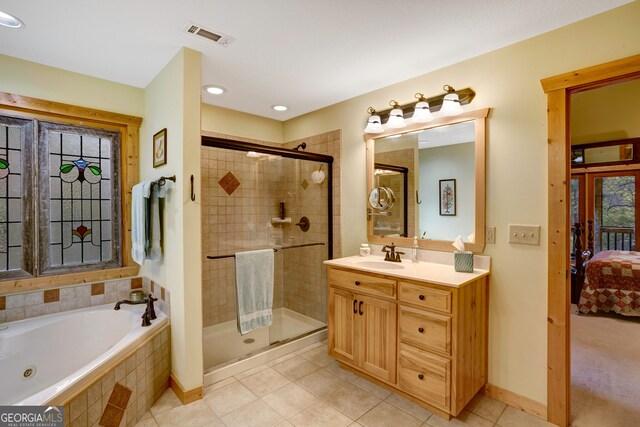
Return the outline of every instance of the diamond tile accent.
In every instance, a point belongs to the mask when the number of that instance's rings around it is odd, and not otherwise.
[[[306,189],[308,186],[309,185],[306,179],[304,179],[301,184],[301,185],[303,188],[303,189],[307,190]]]
[[[240,183],[234,175],[229,170],[218,183],[225,191],[228,195],[232,195],[235,190],[240,186]]]

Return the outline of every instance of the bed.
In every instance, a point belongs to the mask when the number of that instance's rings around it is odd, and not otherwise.
[[[612,312],[628,316],[640,316],[640,252],[607,250],[600,252],[587,260],[584,272],[584,279],[579,297],[578,308],[581,313]]]

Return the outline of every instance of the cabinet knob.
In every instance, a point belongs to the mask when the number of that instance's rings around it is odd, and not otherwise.
[[[419,327],[418,330],[419,333],[424,333],[424,329],[423,327]]]
[[[358,286],[362,283],[359,281],[355,281],[355,285]]]
[[[425,301],[425,295],[420,294],[419,297],[419,299],[423,301],[424,299]]]
[[[418,379],[423,380],[424,378],[424,376],[421,372],[418,376]]]

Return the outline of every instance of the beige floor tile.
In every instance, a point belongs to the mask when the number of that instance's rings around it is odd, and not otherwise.
[[[223,380],[217,382],[206,387],[205,386],[204,393],[205,395],[210,392],[223,388],[233,383],[237,382],[236,378],[232,377],[230,377]]]
[[[280,357],[267,363],[266,365],[270,367],[272,367],[278,364],[295,357],[298,355],[294,352],[295,353],[290,353]]]
[[[489,397],[481,393],[478,393],[465,408],[465,409],[494,423],[496,422],[504,410],[506,406],[505,404]]]
[[[285,420],[284,420],[275,427],[295,427],[289,421]]]
[[[261,400],[256,400],[222,417],[222,419],[227,426],[232,427],[271,427],[281,423],[284,419],[274,410]]]
[[[240,380],[246,387],[259,397],[264,396],[277,389],[289,383],[289,380],[281,374],[271,368],[268,368]]]
[[[179,406],[162,413],[154,417],[160,427],[167,426],[167,427],[184,426],[187,421],[190,427],[210,426],[223,427],[223,423],[207,405],[203,401],[198,401],[187,405]]]
[[[319,366],[323,367],[329,365],[334,359],[329,356],[327,350],[327,346],[322,346],[310,350],[300,354],[300,356]]]
[[[297,427],[345,427],[351,424],[353,420],[349,418],[324,402],[320,401],[300,412],[289,419],[292,424]]]
[[[257,399],[257,397],[247,388],[239,382],[235,382],[225,387],[205,394],[203,401],[220,417],[221,417]]]
[[[318,399],[310,393],[305,390],[301,387],[294,383],[290,383],[263,397],[262,400],[264,401],[281,415],[286,418],[290,417],[318,401]]]
[[[135,426],[136,427],[158,427],[158,425],[153,417],[148,417],[139,421]]]
[[[273,366],[274,369],[282,374],[290,380],[295,381],[319,369],[319,366],[298,355]]]
[[[347,370],[340,367],[338,363],[331,362],[331,363],[323,368],[322,369],[326,371],[330,372],[338,377],[343,380],[350,383],[360,377]]]
[[[170,387],[163,394],[160,398],[153,406],[150,410],[152,415],[156,416],[162,413],[174,408],[183,405]]]
[[[328,371],[319,370],[298,380],[296,383],[317,396],[323,399],[326,398],[346,384],[346,383]]]
[[[483,418],[468,411],[464,410],[456,417],[448,421],[436,415],[434,415],[428,419],[425,425],[436,427],[459,427],[463,426],[480,427],[492,427],[494,424]]]
[[[326,348],[327,346],[326,342],[316,342],[318,343],[314,343],[295,352],[298,355],[309,351],[319,347],[323,347]]]
[[[391,392],[363,378],[355,376],[357,378],[353,380],[353,384],[374,395],[382,399],[386,399],[391,393]]]
[[[362,425],[357,422],[355,422],[351,424],[347,427],[361,427]]]
[[[509,406],[508,406],[498,420],[497,425],[503,427],[553,427],[553,425],[544,420],[520,410]]]
[[[385,400],[387,402],[400,409],[421,420],[422,421],[426,421],[432,414],[431,412],[424,408],[395,393],[391,393]]]
[[[152,417],[152,415],[150,411],[147,411],[140,419],[139,421],[142,421]]]
[[[326,402],[333,406],[341,412],[353,419],[357,419],[382,401],[381,399],[361,389],[350,384],[347,384],[324,399]]]
[[[391,426],[396,427],[416,427],[421,425],[422,421],[388,403],[383,401],[356,421],[366,427],[387,427]]]
[[[236,380],[241,380],[248,377],[253,375],[270,367],[265,364],[264,364],[248,370],[247,370],[236,375],[235,376]]]

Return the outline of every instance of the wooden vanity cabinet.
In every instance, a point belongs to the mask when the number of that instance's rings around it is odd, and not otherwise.
[[[437,285],[424,281],[411,280],[329,266],[329,315],[328,338],[329,354],[365,377],[378,381],[406,395],[446,418],[458,415],[487,381],[487,276],[482,276],[459,287]]]

